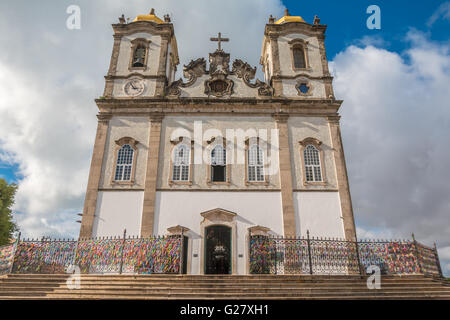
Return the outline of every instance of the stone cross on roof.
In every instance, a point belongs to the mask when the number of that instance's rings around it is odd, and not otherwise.
[[[229,40],[229,38],[223,38],[222,39],[221,34],[219,31],[217,38],[210,38],[210,41],[217,41],[218,43],[218,49],[219,51],[223,50],[221,48],[221,42],[228,42]]]

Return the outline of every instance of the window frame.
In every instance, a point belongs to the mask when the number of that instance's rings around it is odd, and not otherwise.
[[[130,61],[129,62],[129,71],[134,71],[139,70],[146,71],[148,66],[148,64],[149,58],[148,60],[150,49],[150,45],[151,41],[143,38],[137,38],[131,41]],[[140,45],[144,46],[145,50],[145,54],[144,65],[143,67],[134,67],[133,64],[133,59],[136,51]]]
[[[308,80],[302,79],[298,79],[295,87],[297,91],[299,96],[311,96],[312,94],[313,87],[310,81]],[[303,84],[304,84],[308,87],[308,91],[305,93],[302,92],[299,87],[302,85]]]
[[[247,139],[245,142],[245,182],[246,185],[268,185],[269,183],[269,178],[267,174],[266,165],[266,161],[267,157],[266,153],[267,149],[262,147],[262,140],[258,137],[255,139]],[[253,146],[255,145],[262,151],[263,161],[262,166],[263,170],[263,174],[264,180],[262,181],[250,181],[249,178],[249,152],[252,146]]]
[[[294,71],[306,71],[310,69],[309,59],[308,54],[308,41],[302,40],[304,39],[297,39],[299,38],[289,41],[288,43],[290,46],[290,53],[291,57],[292,69]],[[303,53],[304,58],[305,66],[304,68],[298,68],[295,66],[294,53],[294,49],[300,49]]]
[[[205,167],[207,167],[207,184],[210,185],[216,184],[221,185],[219,184],[229,185],[231,182],[231,165],[228,158],[228,153],[226,140],[224,137],[218,138],[214,137],[207,141],[207,142],[209,149],[208,157],[209,161],[209,164]],[[212,161],[211,156],[212,152],[217,146],[221,146],[225,151],[226,156],[225,173],[225,181],[212,181]]]
[[[327,181],[325,167],[324,154],[322,146],[322,142],[315,138],[309,137],[299,142],[300,146],[300,155],[302,171],[302,178],[304,186],[313,185],[323,185],[323,186],[327,185]],[[320,181],[307,181],[305,159],[304,152],[309,145],[310,145],[317,149],[318,153],[322,180]],[[314,171],[313,176],[314,178]]]
[[[187,137],[180,137],[175,140],[171,140],[172,147],[170,153],[170,157],[169,162],[170,160],[169,173],[169,186],[176,185],[192,185],[193,165],[193,151],[194,141]],[[188,176],[188,180],[173,180],[174,161],[174,152],[179,146],[184,145],[190,153],[189,156],[189,163],[188,167],[189,169]]]
[[[140,142],[130,137],[124,137],[115,141],[116,147],[115,145],[114,159],[114,163],[113,170],[111,176],[111,184],[120,184],[131,185],[135,183],[136,161],[137,163],[138,151],[137,144]],[[130,176],[130,180],[116,180],[116,174],[118,163],[117,165],[119,152],[124,145],[129,145],[133,150],[133,155],[131,171]]]

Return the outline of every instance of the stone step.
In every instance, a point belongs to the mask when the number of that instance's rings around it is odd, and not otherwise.
[[[367,287],[366,283],[350,284],[343,285],[332,283],[306,284],[299,283],[281,284],[268,284],[264,283],[254,284],[243,283],[237,284],[227,284],[205,283],[197,284],[199,283],[173,284],[161,282],[151,284],[129,283],[121,283],[107,282],[103,283],[87,282],[81,282],[80,285],[84,288],[109,288],[119,290],[123,288],[155,288],[159,287],[188,288],[218,288],[222,289],[231,288],[239,288],[243,287],[250,288],[290,288],[288,287],[305,288],[309,287],[321,289],[326,288],[334,288],[346,290],[357,289],[359,288],[366,289]],[[30,289],[39,288],[47,289],[66,288],[66,282],[53,284],[41,283],[11,282],[1,284],[0,289],[15,288],[28,288]],[[443,287],[443,286],[438,283],[407,283],[403,284],[383,283],[380,285],[384,288],[385,287],[400,288],[407,287],[411,289],[432,288]],[[444,287],[450,289],[450,287]]]
[[[81,275],[81,289],[69,290],[66,285],[67,275],[41,275],[16,274],[0,278],[0,299],[156,299],[325,299],[382,299],[390,299],[394,297],[401,299],[450,299],[450,288],[444,280],[421,276],[381,276],[381,290],[368,290],[366,284],[366,279],[359,276],[330,276],[288,275],[284,276],[270,275],[246,276],[220,275],[221,276],[198,275]]]
[[[165,296],[156,296],[141,298],[143,297],[123,296],[117,296],[113,297],[107,296],[93,296],[89,297],[83,296],[56,296],[52,297],[22,296],[19,297],[15,296],[4,296],[0,297],[1,300],[78,300],[139,300],[137,299],[146,300],[225,300],[270,300],[450,300],[450,297],[444,297],[439,295],[435,296],[433,295],[414,297],[401,295],[383,296],[353,296],[341,297],[329,296],[313,297],[309,296],[305,297],[287,297],[283,295],[279,295],[277,296],[271,296],[257,297],[253,296],[235,297],[216,297],[208,296],[202,297],[180,296],[173,296],[169,297]]]
[[[317,292],[319,293],[301,293],[295,292],[253,293],[233,292],[209,294],[189,293],[162,293],[129,294],[125,294],[117,292],[95,293],[96,294],[70,292],[49,294],[44,297],[49,298],[58,299],[62,298],[83,299],[121,299],[125,298],[132,299],[151,299],[156,298],[189,299],[251,299],[255,298],[266,299],[270,299],[276,297],[293,298],[297,299],[306,298],[317,298],[326,297],[334,299],[351,298],[366,298],[377,297],[386,298],[398,296],[413,298],[420,298],[425,299],[433,297],[443,299],[450,299],[450,294],[445,292],[435,291],[431,291],[426,293],[397,291],[393,292],[362,292],[353,294],[347,293]],[[5,295],[5,297],[39,297],[39,295],[25,292],[20,294],[10,295]]]
[[[288,294],[292,293],[299,294],[320,294],[324,293],[331,294],[344,294],[342,295],[366,294],[371,291],[366,288],[352,289],[342,289],[328,288],[324,289],[312,288],[259,288],[235,288],[221,289],[207,288],[195,289],[181,288],[160,287],[156,288],[148,288],[144,289],[126,288],[119,289],[103,288],[86,288],[70,290],[66,288],[61,288],[53,290],[43,289],[36,289],[30,290],[26,288],[0,289],[0,296],[5,295],[28,293],[47,294],[108,294],[119,291],[125,295],[141,295],[173,293],[198,294],[216,294],[221,293],[240,294],[251,294],[255,293],[262,294],[271,294],[275,293],[280,294],[284,293]],[[394,292],[402,292],[414,294],[426,294],[430,292],[438,292],[442,294],[450,295],[450,290],[446,290],[439,288],[422,288],[419,290],[412,288],[383,288],[376,290],[378,294],[388,294]]]

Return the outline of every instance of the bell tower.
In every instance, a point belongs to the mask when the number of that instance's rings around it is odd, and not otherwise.
[[[153,8],[150,13],[145,15],[139,15],[131,22],[127,24],[123,14],[119,19],[119,24],[113,24],[114,36],[114,42],[109,70],[106,79],[104,98],[134,98],[163,97],[165,85],[173,80],[179,60],[176,40],[172,23],[169,15],[165,15],[163,20],[156,16]]]
[[[271,15],[265,29],[260,62],[263,67],[266,83],[273,86],[275,96],[288,98],[309,99],[335,99],[332,87],[332,78],[329,72],[324,43],[326,26],[320,24],[320,19],[315,17],[313,24],[308,24],[301,16],[291,16],[286,8],[284,16],[276,21]]]

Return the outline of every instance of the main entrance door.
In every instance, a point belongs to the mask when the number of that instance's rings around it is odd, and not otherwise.
[[[205,274],[231,274],[231,228],[226,226],[220,226],[210,226],[205,229],[205,236],[206,240],[205,247]]]

